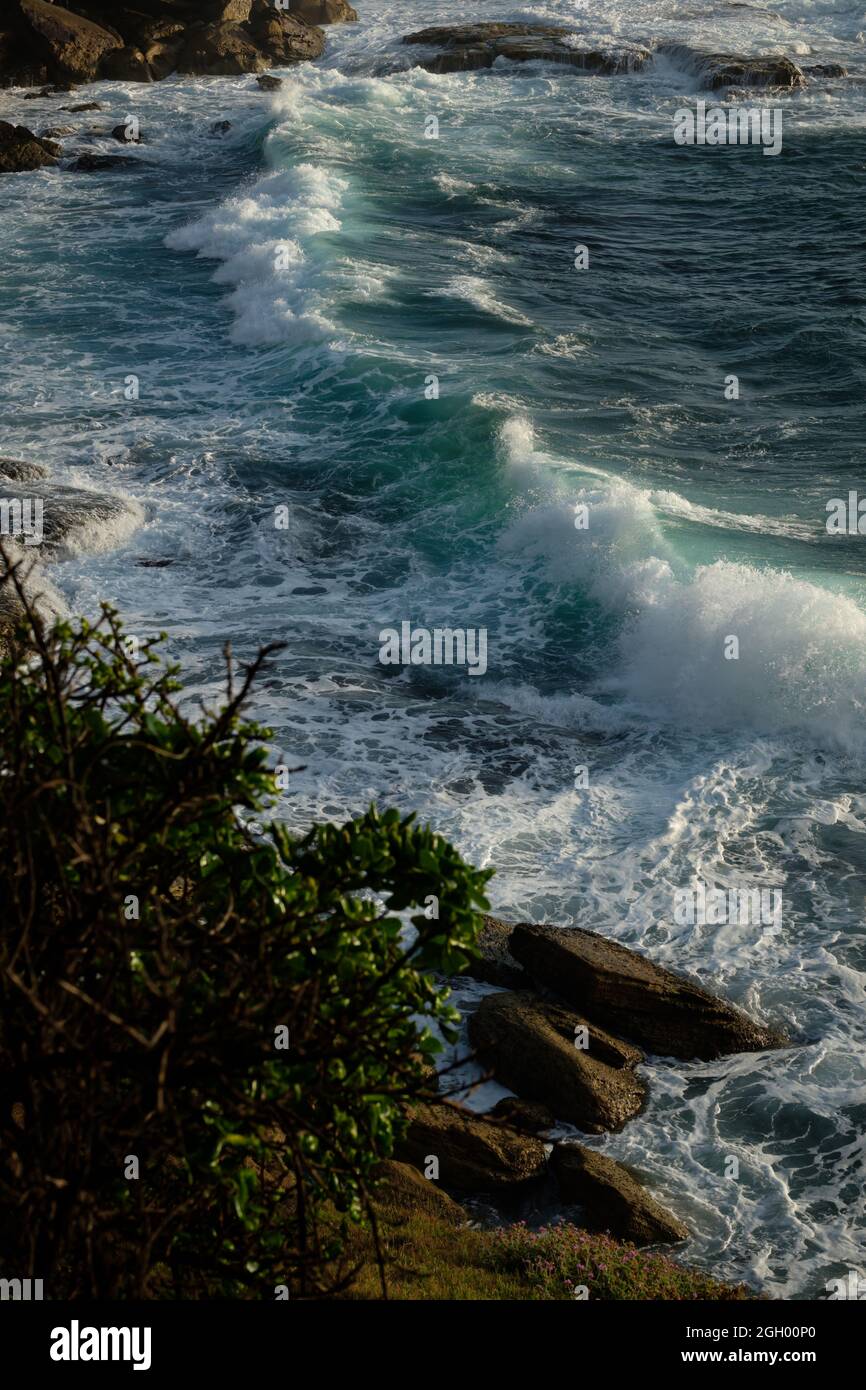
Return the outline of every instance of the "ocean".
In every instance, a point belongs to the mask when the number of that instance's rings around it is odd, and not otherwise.
[[[44,171],[0,180],[1,453],[45,463],[56,482],[124,498],[113,519],[82,523],[49,573],[60,604],[90,615],[108,598],[141,637],[164,629],[189,701],[217,698],[227,640],[240,660],[271,640],[288,644],[259,688],[254,713],[274,728],[275,760],[299,767],[277,813],[293,827],[356,815],[371,801],[419,813],[478,866],[495,866],[490,901],[502,918],[590,928],[643,951],[790,1031],[790,1049],[696,1064],[648,1059],[649,1107],[621,1133],[587,1141],[639,1170],[657,1197],[695,1231],[683,1259],[781,1298],[812,1298],[864,1263],[866,780],[866,538],[827,532],[827,503],[866,487],[864,467],[866,127],[866,7],[841,0],[779,0],[774,9],[709,0],[546,0],[512,7],[488,0],[358,0],[361,23],[330,27],[325,58],[285,71],[283,89],[265,95],[250,78],[95,85],[104,112],[59,116],[57,103],[0,92],[0,116],[37,127],[66,121],[84,136],[137,114],[144,138],[135,174]],[[413,67],[402,33],[468,18],[570,22],[596,46],[666,40],[684,45],[637,72],[595,77],[541,63],[438,76]],[[748,103],[783,110],[783,148],[677,146],[675,112],[710,99],[688,50],[785,54],[804,65],[843,63],[850,77],[815,77],[803,91],[749,93]],[[379,633],[402,625],[487,631],[486,670],[381,664]],[[674,894],[694,884],[779,891],[778,926],[677,921]],[[98,134],[85,147],[116,154],[117,144]],[[482,1106],[504,1092],[487,1085],[470,1102]],[[464,985],[456,996],[469,1006],[482,986]]]

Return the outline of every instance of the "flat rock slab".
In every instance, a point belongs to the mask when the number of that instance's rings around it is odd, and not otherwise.
[[[434,46],[443,49],[441,53],[419,60],[419,66],[430,72],[445,73],[491,68],[500,57],[514,62],[543,61],[564,64],[584,71],[611,75],[641,69],[652,58],[649,50],[637,47],[608,50],[581,48],[573,41],[578,37],[573,29],[556,25],[495,22],[452,26],[435,26],[404,36],[403,43]]]
[[[483,1060],[490,1064],[497,1079],[520,1095],[547,1106],[559,1120],[569,1121],[590,1134],[616,1130],[641,1111],[647,1089],[632,1069],[643,1058],[640,1051],[563,1006],[521,991],[492,994],[483,999],[469,1021],[469,1038]],[[588,1048],[577,1047],[576,1027],[588,1029]]]
[[[615,1237],[641,1245],[685,1240],[689,1234],[687,1227],[653,1198],[631,1171],[611,1158],[574,1143],[556,1145],[550,1161],[565,1202],[580,1204],[584,1209],[582,1224],[591,1230],[608,1232]]]
[[[593,1020],[628,1036],[653,1053],[681,1058],[708,1060],[731,1053],[757,1051],[787,1045],[784,1035],[759,1025],[733,1005],[679,975],[592,931],[520,924],[514,928],[509,942],[511,954],[523,965],[532,978]]]
[[[398,1143],[395,1154],[397,1159],[411,1164],[423,1175],[430,1158],[438,1158],[440,1180],[445,1185],[461,1191],[494,1193],[519,1188],[545,1174],[547,1165],[547,1153],[541,1141],[485,1119],[448,1101],[434,1104],[421,1103],[412,1107],[407,1134]]]

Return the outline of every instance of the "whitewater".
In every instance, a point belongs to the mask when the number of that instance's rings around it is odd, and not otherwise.
[[[813,1298],[864,1263],[866,784],[866,537],[826,533],[826,503],[866,484],[863,470],[866,9],[837,0],[781,0],[772,8],[707,0],[547,0],[511,7],[492,0],[359,0],[360,24],[330,27],[324,59],[283,71],[283,89],[265,97],[250,78],[95,84],[105,113],[68,116],[86,149],[117,152],[105,130],[135,111],[145,137],[136,174],[80,177],[52,169],[0,182],[2,454],[44,463],[55,489],[80,488],[119,499],[110,518],[96,510],[49,568],[54,602],[87,614],[111,598],[134,634],[165,632],[190,702],[217,697],[226,641],[242,659],[275,639],[287,643],[259,690],[255,714],[273,728],[276,760],[299,768],[277,811],[293,828],[356,814],[372,801],[419,813],[480,866],[495,866],[490,899],[502,918],[598,930],[696,979],[792,1035],[790,1049],[694,1064],[648,1059],[649,1106],[623,1132],[584,1141],[638,1169],[656,1196],[694,1231],[683,1259],[781,1298]],[[594,46],[666,40],[712,52],[782,53],[803,64],[842,63],[851,75],[747,100],[784,109],[784,150],[677,148],[673,113],[705,96],[695,64],[667,56],[634,73],[598,78],[538,63],[444,76],[422,71],[398,38],[416,28],[472,18],[572,22]],[[475,681],[456,668],[381,666],[379,632],[402,624],[487,630],[487,674]],[[782,892],[781,928],[676,923],[673,894],[695,883]],[[2,92],[0,118],[34,124],[33,103]],[[480,1108],[504,1093],[488,1084],[469,1097]],[[727,634],[739,637],[739,660],[719,658]],[[469,1008],[484,987],[465,983],[455,997]],[[575,269],[576,246],[589,248],[589,269]]]

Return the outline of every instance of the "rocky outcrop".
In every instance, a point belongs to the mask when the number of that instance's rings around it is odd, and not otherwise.
[[[52,141],[36,135],[26,127],[13,125],[4,121],[0,121],[0,173],[27,172],[56,164],[57,158],[61,152],[61,147]]]
[[[647,1089],[632,1069],[642,1058],[640,1051],[565,1007],[523,992],[494,993],[483,999],[469,1021],[469,1037],[480,1058],[491,1066],[496,1079],[522,1096],[549,1106],[558,1119],[567,1121],[592,1134],[619,1129],[642,1109]],[[587,1048],[579,1046],[582,1028],[588,1029]]]
[[[786,1045],[784,1036],[758,1024],[733,1006],[693,982],[598,934],[580,929],[560,929],[548,926],[517,925],[510,938],[510,951],[536,982],[556,992],[567,1003],[598,1023],[624,1034],[655,1054],[688,1059],[710,1059],[731,1053],[761,1050]]]
[[[71,8],[39,0],[8,0],[10,18],[0,18],[0,84],[23,85],[102,79],[142,82],[161,80],[172,72],[231,76],[318,57],[324,49],[324,35],[312,17],[320,12],[325,23],[356,18],[354,11],[340,0],[303,0],[289,11],[278,10],[269,0],[134,0],[112,4],[105,0],[75,0]]]
[[[687,1227],[655,1200],[632,1173],[621,1164],[601,1154],[574,1143],[562,1143],[554,1148],[551,1164],[565,1202],[578,1204],[584,1208],[582,1223],[587,1229],[607,1232],[619,1238],[641,1245],[685,1240],[689,1234]]]
[[[74,81],[90,82],[96,77],[102,58],[112,50],[123,47],[122,39],[104,27],[71,11],[44,0],[18,0],[22,16],[31,29],[36,52],[43,56],[50,70]]]
[[[581,47],[574,41],[577,37],[575,31],[564,26],[543,24],[494,22],[451,26],[435,26],[404,36],[403,43],[436,47],[442,52],[418,58],[418,65],[433,73],[446,73],[489,68],[500,58],[515,62],[544,61],[564,64],[584,71],[609,75],[641,69],[651,58],[649,50],[639,46],[606,50]]]
[[[795,89],[806,85],[804,74],[800,67],[789,58],[779,55],[744,56],[704,52],[680,43],[663,42],[657,45],[656,52],[694,71],[702,86],[714,90],[730,86],[749,88],[757,87]]]
[[[546,1171],[547,1157],[544,1145],[537,1139],[484,1119],[461,1107],[446,1101],[432,1104],[422,1103],[412,1107],[407,1135],[397,1143],[396,1158],[411,1164],[423,1174],[431,1158],[439,1159],[439,1180],[446,1186],[465,1192],[499,1193],[520,1188],[543,1175]]]

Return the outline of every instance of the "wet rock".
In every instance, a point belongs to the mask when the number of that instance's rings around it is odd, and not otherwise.
[[[143,161],[120,155],[108,155],[84,153],[68,166],[72,172],[80,172],[85,173],[115,171],[127,172],[144,167]]]
[[[127,144],[137,144],[141,143],[141,134],[131,134],[131,126],[127,123],[116,125],[112,130],[111,134],[114,139],[120,143]]]
[[[490,68],[500,57],[514,62],[545,61],[568,65],[583,71],[611,75],[641,69],[652,57],[647,49],[635,46],[607,50],[580,48],[572,41],[577,37],[574,30],[558,25],[496,22],[449,26],[435,26],[404,36],[403,43],[440,47],[443,52],[419,60],[419,66],[436,74]]]
[[[145,54],[139,49],[131,46],[125,46],[107,54],[100,63],[99,72],[100,78],[118,80],[151,83],[154,78]]]
[[[498,1192],[521,1187],[544,1174],[547,1162],[546,1150],[541,1142],[533,1137],[515,1132],[500,1124],[494,1124],[452,1103],[446,1101],[432,1104],[422,1103],[412,1107],[407,1135],[397,1144],[396,1158],[413,1165],[422,1175],[431,1157],[438,1158],[440,1182],[449,1187],[465,1192]]]
[[[282,87],[283,83],[282,79],[268,74],[257,76],[257,84],[260,89],[267,91],[276,90]]]
[[[805,68],[804,71],[808,76],[823,78],[846,78],[849,74],[847,68],[840,64],[834,63],[828,63],[813,65]]]
[[[420,1171],[411,1164],[392,1160],[385,1160],[376,1165],[372,1175],[376,1183],[377,1198],[401,1207],[428,1212],[431,1216],[457,1226],[465,1225],[468,1220],[467,1213],[434,1180],[426,1179]]]
[[[744,56],[704,52],[680,43],[663,42],[657,45],[656,52],[692,69],[702,86],[712,90],[732,86],[751,88],[757,87],[795,89],[805,86],[805,78],[801,69],[789,58],[779,55]]]
[[[103,104],[97,101],[93,101],[60,108],[64,112],[74,113],[87,112],[96,110],[103,111]]]
[[[590,1134],[619,1129],[642,1108],[647,1090],[632,1068],[643,1058],[640,1051],[568,1009],[525,992],[494,993],[483,999],[469,1021],[469,1037],[480,1058],[491,1066],[497,1080],[521,1095],[549,1107],[558,1119],[573,1123]],[[588,1031],[588,1046],[585,1050],[575,1045],[579,1038],[575,1030],[585,1026]]]
[[[36,135],[25,126],[16,126],[4,121],[0,121],[0,173],[27,172],[54,165],[61,151],[60,146],[48,139]]]
[[[58,73],[73,80],[87,82],[95,79],[102,59],[110,50],[122,47],[122,40],[109,30],[58,5],[42,0],[19,0],[21,13],[33,32],[34,42],[47,51],[47,63]]]
[[[522,968],[510,953],[509,944],[513,926],[485,914],[482,919],[482,925],[477,942],[481,957],[473,960],[465,973],[473,978],[507,989],[517,989],[531,987],[531,982]]]
[[[74,128],[67,126],[56,126],[54,127],[49,127],[40,133],[41,138],[46,139],[57,140],[75,134]]]
[[[0,479],[16,481],[32,481],[48,477],[48,471],[42,465],[29,461],[0,457]]]
[[[563,1199],[569,1203],[581,1204],[584,1210],[581,1224],[590,1230],[607,1232],[616,1237],[639,1245],[682,1241],[689,1236],[688,1228],[654,1199],[630,1170],[612,1159],[573,1142],[556,1145],[551,1158],[551,1166],[556,1176]]]
[[[759,1025],[733,1005],[679,975],[598,934],[580,929],[560,929],[549,926],[517,925],[510,939],[510,950],[534,980],[548,988],[592,1020],[625,1034],[655,1054],[691,1059],[709,1059],[731,1053],[761,1050],[786,1045],[783,1035]]]
[[[232,122],[228,120],[221,120],[213,123],[210,129],[210,133],[214,135],[223,135],[232,129]]]

